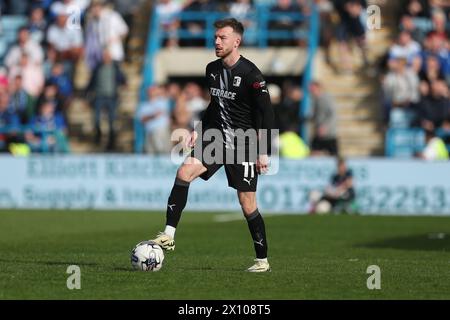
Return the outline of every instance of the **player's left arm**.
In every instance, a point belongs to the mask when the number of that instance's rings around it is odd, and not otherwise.
[[[250,90],[255,107],[256,107],[258,136],[259,136],[257,170],[261,173],[265,174],[268,170],[269,162],[269,155],[271,154],[271,150],[272,142],[271,144],[272,131],[275,127],[274,122],[274,113],[270,98],[270,97],[266,82],[259,70],[254,70],[250,75]]]

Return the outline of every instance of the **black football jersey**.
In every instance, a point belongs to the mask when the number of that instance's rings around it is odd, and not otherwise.
[[[274,119],[274,113],[271,105],[270,96],[264,79],[259,69],[249,60],[241,56],[239,60],[231,67],[225,66],[220,58],[208,64],[206,68],[206,77],[211,100],[209,105],[202,119],[202,123],[203,129],[214,128],[221,129],[227,140],[227,133],[232,130],[241,129],[245,130],[250,129],[268,129],[270,138],[270,130],[273,129]],[[268,144],[270,147],[270,140]]]

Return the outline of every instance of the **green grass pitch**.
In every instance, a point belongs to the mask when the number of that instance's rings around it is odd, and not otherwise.
[[[130,251],[137,242],[153,237],[164,225],[165,217],[164,213],[75,211],[0,211],[0,299],[450,299],[450,217],[319,216],[267,216],[265,221],[269,239],[269,256],[273,272],[264,274],[250,274],[242,271],[253,262],[253,246],[245,219],[217,223],[217,214],[184,212],[177,232],[175,252],[166,253],[163,268],[158,273],[132,271],[130,263]],[[74,264],[81,268],[81,290],[67,290],[67,267]],[[381,290],[368,290],[366,284],[369,276],[366,272],[369,265],[378,265],[381,270]]]

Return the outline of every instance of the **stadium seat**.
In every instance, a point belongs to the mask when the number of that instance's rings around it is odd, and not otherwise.
[[[389,127],[392,128],[410,128],[412,123],[414,119],[414,114],[412,111],[403,109],[404,108],[395,108],[391,110],[390,115],[390,120]]]
[[[391,128],[387,130],[386,139],[386,156],[390,157],[405,158],[410,158],[423,149],[425,145],[425,138],[423,130],[419,128]]]

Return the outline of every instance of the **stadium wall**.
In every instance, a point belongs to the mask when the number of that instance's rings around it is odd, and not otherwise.
[[[169,157],[151,157],[142,155],[42,156],[35,156],[27,158],[17,158],[6,156],[0,156],[0,208],[23,208],[46,209],[56,208],[75,209],[88,209],[165,210],[167,198],[174,180],[177,164],[173,163]],[[432,163],[412,160],[372,159],[349,159],[349,165],[353,170],[359,208],[362,214],[433,215],[450,215],[450,162]],[[308,196],[311,190],[323,188],[328,182],[335,167],[334,159],[310,159],[301,161],[280,160],[273,168],[280,167],[276,176],[266,176],[260,177],[258,188],[258,196],[260,208],[263,212],[280,213],[303,214],[308,211]],[[200,180],[192,183],[187,210],[200,211],[239,211],[235,191],[227,186],[225,171],[221,170],[207,182]]]

